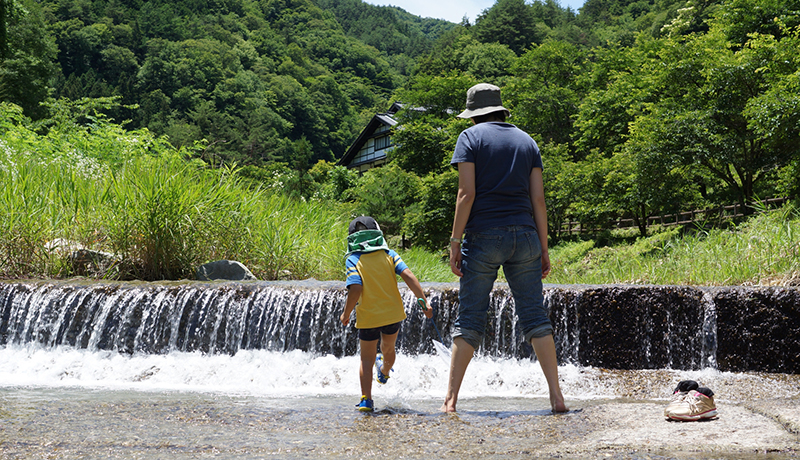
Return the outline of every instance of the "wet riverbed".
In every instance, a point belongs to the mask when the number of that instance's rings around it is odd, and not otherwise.
[[[469,369],[458,414],[438,413],[446,382],[446,367],[440,356],[399,356],[397,370],[387,385],[374,388],[377,412],[368,416],[353,409],[358,399],[357,359],[262,352],[232,356],[181,354],[130,357],[68,349],[0,348],[0,459],[54,458],[195,459],[320,458],[654,458],[704,459],[795,458],[798,448],[800,378],[796,375],[731,373],[712,371],[617,371],[569,366],[561,367],[562,386],[573,413],[550,415],[544,382],[537,364],[526,360],[477,359]],[[673,386],[680,379],[693,378],[716,391],[719,418],[704,422],[682,423],[666,421],[661,413]]]

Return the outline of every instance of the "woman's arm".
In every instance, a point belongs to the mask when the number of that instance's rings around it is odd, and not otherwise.
[[[462,239],[475,197],[475,163],[464,162],[466,163],[458,163],[459,182],[454,221],[451,234],[451,238]],[[461,246],[459,242],[451,240],[450,247],[450,261],[451,271],[456,275],[460,277],[463,275],[461,271]]]
[[[547,213],[543,185],[542,172],[542,168],[533,168],[530,177],[530,197],[533,210],[533,215],[542,248],[542,279],[546,278],[551,270],[548,247],[548,232]]]

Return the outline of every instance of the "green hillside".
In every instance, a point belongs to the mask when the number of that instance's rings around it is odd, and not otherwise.
[[[360,0],[315,0],[318,6],[333,13],[336,19],[342,26],[346,34],[380,50],[403,73],[414,69],[406,66],[408,62],[413,64],[413,58],[430,51],[434,43],[442,34],[455,27],[455,24],[443,20],[427,18],[413,15],[398,7],[389,7],[371,5]]]
[[[7,72],[2,84],[8,99],[21,103],[29,116],[42,117],[38,104],[49,91],[54,98],[117,97],[123,106],[111,113],[116,120],[131,120],[130,128],[146,127],[157,134],[166,134],[177,147],[205,139],[204,160],[257,164],[274,161],[311,163],[340,156],[361,126],[365,112],[386,105],[390,95],[404,80],[380,52],[345,33],[333,15],[308,0],[206,2],[49,0],[41,2],[14,0],[8,22],[12,46],[17,54],[39,55],[42,78],[31,82],[22,77],[28,69],[20,69],[15,78]],[[33,89],[39,100],[20,97]],[[44,43],[33,45],[23,33]],[[15,63],[4,63],[10,71]]]

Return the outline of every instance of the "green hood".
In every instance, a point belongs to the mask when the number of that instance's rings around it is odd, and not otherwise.
[[[363,230],[350,234],[347,238],[347,252],[345,256],[346,257],[355,252],[361,252],[366,253],[389,249],[385,241],[382,231],[378,230]]]

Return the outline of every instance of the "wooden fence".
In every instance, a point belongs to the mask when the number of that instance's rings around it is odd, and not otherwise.
[[[738,204],[714,208],[704,209],[648,217],[646,226],[659,225],[667,226],[684,225],[699,223],[711,223],[719,225],[726,221],[735,220],[746,216],[744,207]],[[587,227],[576,221],[569,221],[561,223],[560,233],[568,235],[597,232],[606,229],[618,229],[636,227],[634,219],[628,218],[619,218],[609,222],[605,227],[599,227],[594,225]],[[757,207],[764,208],[779,206],[790,199],[786,197],[764,199],[747,207],[751,208]]]

